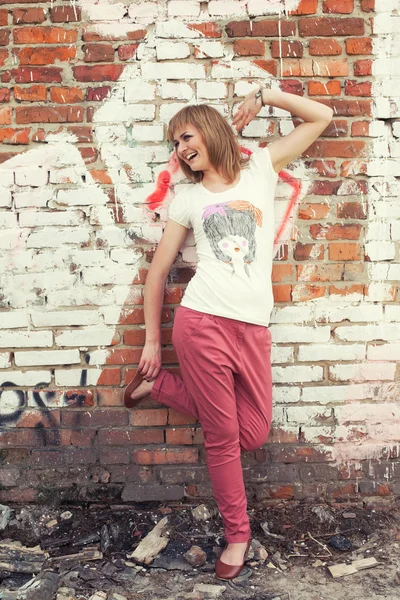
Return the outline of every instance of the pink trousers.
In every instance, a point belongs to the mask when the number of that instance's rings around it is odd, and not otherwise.
[[[271,346],[271,335],[267,327],[203,313],[180,306],[175,317],[172,340],[179,361],[182,379],[162,369],[156,379],[151,394],[152,398],[179,411],[196,417],[202,426],[205,445],[208,469],[216,501],[223,520],[227,542],[245,542],[251,537],[240,453],[241,449],[248,451],[259,449],[266,441],[270,429],[272,406],[272,384],[270,358]]]

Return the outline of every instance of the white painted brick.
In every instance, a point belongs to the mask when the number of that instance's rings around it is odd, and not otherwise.
[[[11,191],[7,190],[3,188],[0,188],[0,207],[4,208],[8,208],[11,207],[12,202],[12,198]]]
[[[77,274],[71,274],[63,270],[61,271],[55,271],[47,273],[35,273],[17,274],[13,276],[13,282],[18,293],[25,293],[36,288],[42,290],[50,291],[58,289],[65,290],[76,285],[79,277]]]
[[[300,383],[316,381],[323,381],[323,368],[319,366],[289,366],[287,367],[272,367],[273,379],[273,383]]]
[[[72,228],[63,229],[54,227],[47,231],[45,236],[42,231],[34,232],[30,234],[27,240],[27,248],[42,248],[59,247],[65,244],[74,244],[87,245],[90,241],[90,231],[86,228]]]
[[[374,422],[391,421],[400,419],[400,405],[393,403],[376,403],[372,404],[366,403],[354,403],[342,406],[338,406],[334,408],[335,415],[340,423],[363,421],[370,422],[370,421]]]
[[[329,375],[332,380],[337,381],[371,381],[394,380],[395,375],[396,365],[391,363],[363,363],[365,364],[343,365],[338,365],[329,367]]]
[[[81,362],[79,350],[55,350],[53,351],[44,351],[22,352],[15,352],[15,364],[18,366],[43,366],[65,364],[78,364]]]
[[[250,61],[235,61],[231,63],[227,62],[220,62],[217,64],[212,66],[211,75],[212,79],[236,79],[244,77],[250,77],[259,78],[263,80],[268,79],[272,76],[265,71],[265,70]]]
[[[249,16],[259,16],[273,14],[280,14],[283,10],[282,4],[279,2],[271,2],[271,0],[249,0],[247,4],[247,9]],[[290,10],[289,9],[285,7],[286,10]]]
[[[77,330],[65,331],[61,333],[55,333],[55,341],[57,346],[74,346],[86,348],[92,346],[106,346],[110,345],[115,334],[115,328],[105,328],[85,327],[85,329]]]
[[[396,344],[391,344],[373,345],[369,345],[367,353],[367,359],[373,361],[393,361],[400,362],[400,343]]]
[[[271,316],[271,323],[303,323],[312,320],[314,317],[310,306],[290,306],[280,307],[274,306]]]
[[[396,221],[398,222],[393,222],[391,225],[391,239],[395,241],[399,241],[400,239],[400,221]]]
[[[335,430],[334,426],[316,427],[310,426],[305,426],[301,428],[302,437],[305,442],[311,444],[321,444],[332,443],[335,438]]]
[[[197,58],[222,58],[225,54],[225,47],[223,43],[218,41],[205,41],[199,43],[195,45],[199,52]]]
[[[370,160],[367,164],[367,174],[371,177],[381,176],[390,177],[395,177],[400,176],[400,161],[388,159],[384,160],[380,159],[381,160]],[[391,118],[389,115],[385,118]]]
[[[145,2],[141,1],[139,5],[130,5],[128,10],[130,19],[134,20],[138,19],[146,21],[148,23],[154,22],[158,15],[158,2]]]
[[[47,169],[39,167],[19,167],[15,172],[15,181],[17,185],[22,186],[27,186],[40,187],[45,186],[48,182],[49,174]]]
[[[368,222],[368,229],[364,238],[368,241],[373,240],[377,240],[381,241],[390,240],[390,226],[391,224],[380,219],[377,220],[370,218]]]
[[[200,14],[200,0],[170,0],[168,3],[168,16],[171,17],[177,16],[182,17],[198,17]]]
[[[163,125],[139,125],[135,124],[132,128],[131,133],[133,139],[138,142],[159,142],[163,141],[164,137],[164,129]]]
[[[294,422],[299,424],[305,424],[310,425],[317,424],[323,425],[323,420],[331,417],[332,413],[332,409],[326,407],[307,405],[309,406],[288,407],[286,408],[287,422]]]
[[[51,347],[53,344],[53,335],[51,331],[29,332],[20,332],[15,331],[11,332],[0,332],[0,348],[12,348],[35,347]]]
[[[392,123],[392,127],[393,135],[396,137],[400,137],[400,121],[397,121]],[[379,123],[383,123],[382,121],[378,121]]]
[[[46,383],[47,384],[51,382],[51,371],[42,371],[36,370],[23,372],[14,370],[9,374],[9,381],[18,386],[34,386],[40,384]],[[4,373],[3,376],[4,379]]]
[[[90,4],[88,3],[84,6],[88,14],[88,21],[119,21],[123,18],[127,11],[124,3],[118,3],[112,4],[108,2],[103,3]]]
[[[146,63],[142,65],[142,74],[144,79],[157,80],[163,79],[182,80],[205,79],[205,67],[202,65],[190,63],[163,62],[162,67],[158,64],[154,63]]]
[[[7,255],[0,258],[0,273],[6,274],[21,273],[25,273],[27,269],[32,269],[32,251],[24,249],[14,250],[11,257],[8,252]]]
[[[386,306],[385,309],[385,313],[384,317],[385,321],[396,321],[400,323],[400,306]]]
[[[11,354],[9,353],[0,353],[0,368],[2,369],[6,369],[10,367],[11,367]]]
[[[395,341],[400,339],[400,325],[384,324],[372,324],[365,326],[360,325],[354,326],[340,326],[335,329],[335,336],[339,339],[345,341],[368,341],[372,340]]]
[[[47,207],[48,203],[52,198],[56,191],[52,189],[33,189],[29,191],[17,192],[13,193],[15,207],[18,208],[43,208]]]
[[[370,122],[369,126],[368,137],[380,137],[384,136],[386,137],[388,133],[388,128],[385,122],[377,120],[378,121],[374,121]]]
[[[82,375],[82,369],[71,369],[67,370],[55,369],[55,381],[56,385],[66,387],[76,387],[80,386]],[[98,382],[103,370],[96,368],[86,369],[86,386],[96,386]]]
[[[37,227],[60,226],[76,226],[82,224],[85,219],[85,215],[83,211],[63,211],[41,212],[29,210],[30,211],[23,211],[19,213],[19,223],[20,227]]]
[[[246,3],[242,0],[210,0],[208,6],[209,13],[211,17],[242,17],[246,16]]]
[[[160,106],[160,121],[165,122],[163,123],[168,123],[171,119],[176,113],[187,105],[186,103],[172,103],[170,104],[164,104]]]
[[[357,360],[355,361],[365,360],[366,350],[365,345],[358,344],[342,345],[328,343],[326,344],[316,344],[304,346],[299,346],[298,353],[298,361],[305,361],[313,362],[317,361],[338,361]]]
[[[106,126],[95,126],[95,134],[96,138],[99,143],[122,142],[126,141],[127,135],[127,128],[123,125],[113,125],[109,126],[105,125]]]
[[[140,251],[136,252],[131,250],[132,249],[127,250],[123,249],[113,249],[110,254],[111,260],[116,262],[122,264],[130,265],[137,264],[142,257],[142,253]]]
[[[269,131],[270,122],[264,119],[263,120],[258,119],[254,120],[245,127],[242,132],[243,137],[267,137],[271,135]]]
[[[388,284],[379,282],[372,282],[368,287],[368,295],[366,296],[366,300],[372,302],[379,302],[392,301],[396,291],[393,285],[389,283]]]
[[[159,85],[159,95],[164,99],[184,99],[188,100],[192,99],[193,95],[193,90],[189,84],[185,83],[175,83],[167,82]],[[205,84],[205,82],[198,82],[197,85],[201,83]]]
[[[385,57],[377,58],[372,62],[372,72],[373,76],[378,77],[387,77],[395,78],[400,76],[400,59],[396,57],[390,56]],[[397,23],[400,25],[400,18]]]
[[[81,180],[81,174],[72,168],[62,168],[64,169],[50,170],[49,178],[49,182],[52,184],[75,183],[79,183]]]
[[[299,402],[300,398],[300,390],[298,387],[290,386],[287,387],[283,386],[273,386],[273,402],[279,404],[288,404],[295,403]]]
[[[16,214],[10,211],[0,211],[0,229],[11,229],[18,226],[17,218]]]
[[[400,217],[400,205],[396,202],[385,200],[377,202],[372,201],[370,204],[370,208],[377,217],[381,217],[383,218],[387,217],[392,219]],[[385,185],[380,187],[380,193],[385,196],[397,196],[398,193],[400,193],[400,186],[389,186]]]
[[[190,48],[188,44],[183,42],[168,42],[164,41],[166,42],[161,42],[156,45],[156,50],[157,60],[179,59],[186,58],[190,55]],[[158,67],[162,70],[162,64]]]
[[[85,310],[79,311],[35,312],[30,313],[34,327],[52,327],[65,326],[92,325],[99,324],[100,317],[98,311],[94,310]]]
[[[303,387],[301,391],[301,401],[306,402],[325,404],[358,400],[371,399],[375,397],[376,389],[372,384],[363,384],[351,383],[351,385],[327,385],[315,387]]]
[[[383,307],[376,305],[369,305],[365,303],[363,303],[356,305],[349,305],[333,306],[329,305],[321,306],[315,306],[315,320],[330,323],[339,323],[344,320],[348,320],[351,322],[367,322],[383,320]]]
[[[14,229],[8,230],[2,230],[0,237],[0,249],[8,250],[12,250],[18,248],[24,247],[26,243],[26,238],[21,237],[21,231]]]
[[[86,285],[98,285],[123,284],[129,285],[137,273],[130,267],[123,268],[120,264],[116,263],[105,268],[87,268],[83,273],[83,280]]]
[[[14,185],[14,172],[10,169],[1,169],[0,167],[0,177],[1,185],[4,187],[10,187]]]
[[[311,327],[291,325],[274,325],[270,327],[273,343],[284,343],[307,342],[328,342],[330,338],[330,326]]]
[[[392,260],[395,256],[395,244],[391,242],[387,241],[374,241],[370,242],[365,242],[365,253],[369,258],[372,261]]]
[[[132,246],[134,242],[130,239],[127,233],[127,229],[117,228],[114,226],[110,227],[104,227],[100,232],[96,232],[95,241],[96,239],[96,244],[102,245],[102,246],[106,245],[109,247],[127,247]]]
[[[155,106],[151,104],[141,104],[135,103],[129,104],[119,99],[111,99],[101,105],[101,108],[96,111],[93,117],[93,123],[127,123],[128,125],[133,121],[152,121],[155,117]],[[154,65],[154,67],[159,69],[158,65]],[[150,79],[154,79],[154,77],[147,77]]]
[[[277,346],[272,346],[271,357],[271,361],[273,364],[292,363],[294,362],[294,351],[292,347],[283,346],[279,347]]]
[[[0,329],[8,329],[23,328],[28,327],[29,323],[28,313],[24,311],[0,311]]]
[[[197,97],[201,99],[210,99],[227,98],[228,92],[227,85],[223,83],[217,82],[197,82]]]
[[[135,102],[140,101],[147,100],[151,101],[155,99],[156,91],[156,86],[138,79],[133,81],[127,82],[124,87],[125,87],[124,98],[125,102]]]
[[[156,24],[156,37],[159,38],[202,38],[203,36],[200,32],[193,28],[190,28],[190,25],[185,25],[182,21],[178,20],[172,20],[168,21],[160,22]]]
[[[109,198],[101,188],[91,186],[75,189],[60,189],[57,193],[57,204],[67,206],[105,205],[108,202]]]
[[[47,296],[47,303],[50,308],[57,308],[60,306],[84,306],[88,305],[99,306],[110,305],[115,302],[115,298],[114,291],[95,287],[88,287],[80,286],[79,288],[75,289],[51,292]]]
[[[349,426],[337,425],[334,432],[334,442],[357,442],[360,440],[360,436],[366,437],[368,429],[366,425],[357,424],[356,426],[354,425]]]

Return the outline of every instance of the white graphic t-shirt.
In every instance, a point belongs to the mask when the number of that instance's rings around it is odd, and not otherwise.
[[[201,183],[187,186],[176,195],[169,206],[169,218],[185,227],[193,229],[197,249],[198,261],[196,272],[187,287],[181,305],[191,309],[250,323],[268,326],[273,305],[272,283],[271,279],[274,235],[274,196],[278,175],[273,168],[268,147],[256,151],[250,157],[248,165],[241,170],[239,183],[234,187],[222,192],[210,192]]]

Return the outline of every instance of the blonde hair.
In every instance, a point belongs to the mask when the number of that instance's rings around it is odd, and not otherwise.
[[[169,142],[173,143],[175,131],[189,125],[194,125],[202,134],[208,153],[210,162],[214,167],[228,183],[232,183],[242,168],[248,161],[248,157],[242,158],[240,149],[231,127],[220,113],[215,109],[207,105],[189,105],[180,110],[169,122],[167,136]],[[194,171],[177,155],[179,164],[186,177],[194,183],[198,183],[203,179],[204,171]]]

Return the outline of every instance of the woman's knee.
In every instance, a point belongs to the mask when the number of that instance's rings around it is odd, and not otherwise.
[[[248,433],[246,436],[241,436],[240,443],[242,450],[247,451],[254,451],[259,449],[267,440],[269,434],[270,426],[266,425],[262,430],[252,435]]]

